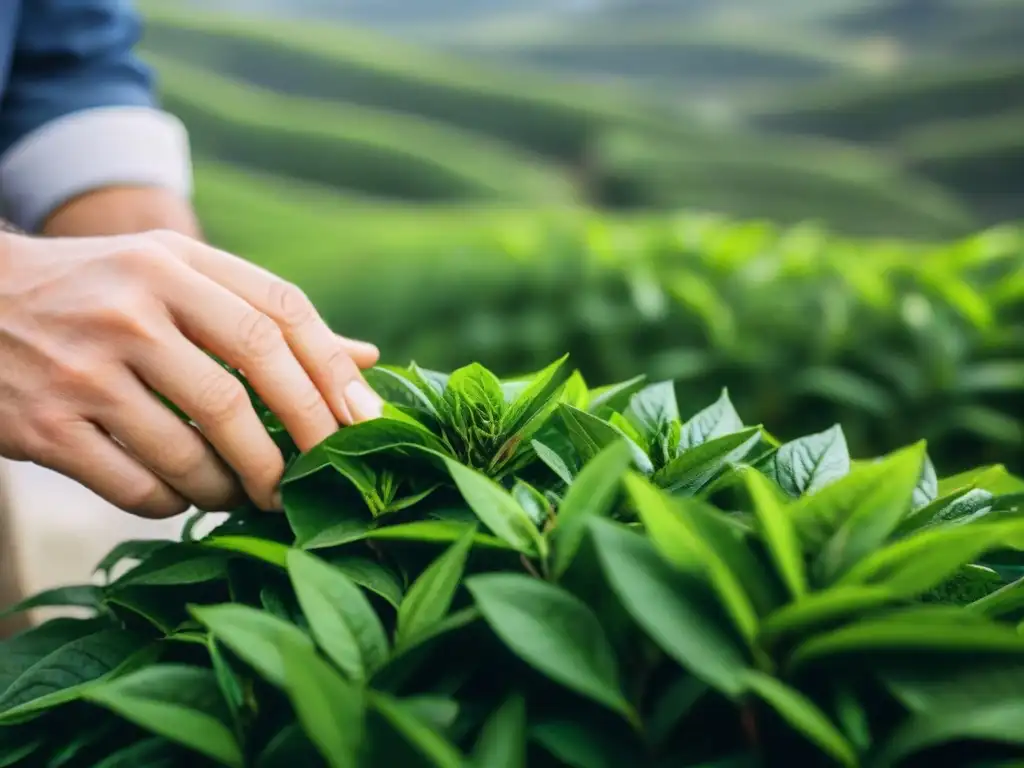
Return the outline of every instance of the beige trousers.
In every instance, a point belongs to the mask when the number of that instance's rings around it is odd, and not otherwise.
[[[0,461],[0,611],[22,599],[23,595],[19,557],[18,539],[15,528],[16,522],[12,501],[8,470],[5,462]],[[24,629],[29,625],[28,615],[23,613],[0,620],[0,640]]]

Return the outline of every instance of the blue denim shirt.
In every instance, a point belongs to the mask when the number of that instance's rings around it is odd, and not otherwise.
[[[183,128],[156,108],[151,70],[132,52],[141,34],[141,22],[130,0],[0,0],[0,213],[23,226],[34,227],[48,211],[70,197],[96,186],[115,183],[163,184],[182,190]]]

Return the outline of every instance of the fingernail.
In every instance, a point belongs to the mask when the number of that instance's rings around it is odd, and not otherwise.
[[[383,400],[361,379],[354,379],[346,386],[345,395],[355,422],[368,420],[380,417],[383,412]]]
[[[339,336],[339,338],[344,345],[358,352],[368,355],[379,355],[380,351],[378,347],[372,343],[347,337]]]

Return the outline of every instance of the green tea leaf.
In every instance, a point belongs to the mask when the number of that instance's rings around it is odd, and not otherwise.
[[[298,628],[292,624],[264,611],[240,604],[223,604],[208,606],[190,606],[191,614],[212,633],[214,637],[254,669],[269,682],[280,688],[286,687],[286,676],[280,649],[286,645],[305,645],[312,650],[314,642]]]
[[[381,597],[397,609],[402,600],[404,589],[397,575],[391,569],[372,559],[356,556],[345,555],[333,557],[329,561],[331,565],[341,571],[359,586]]]
[[[285,678],[285,686],[297,717],[307,735],[331,768],[356,768],[364,734],[365,704],[363,690],[345,680],[308,645],[291,645],[286,642],[280,650]]]
[[[795,530],[789,517],[787,510],[779,500],[776,488],[767,477],[755,470],[749,470],[742,473],[750,494],[758,521],[770,555],[783,581],[787,586],[792,597],[799,600],[806,594],[808,587],[803,553]]]
[[[630,400],[624,416],[645,435],[652,436],[657,434],[671,422],[680,420],[673,381],[665,381],[648,385],[635,394]]]
[[[1017,521],[1000,524],[981,524],[948,528],[932,528],[897,541],[868,555],[843,575],[836,583],[840,585],[879,585],[897,595],[909,597],[921,594],[951,577],[964,566],[989,550],[1006,547],[1024,550],[1024,522]]]
[[[371,540],[390,540],[452,543],[462,537],[469,528],[474,527],[475,523],[468,523],[449,520],[428,520],[381,527],[367,531],[357,538]],[[496,537],[477,532],[474,537],[474,547],[511,551],[517,551],[512,545]]]
[[[526,387],[510,405],[502,420],[502,433],[508,436],[520,436],[528,440],[527,430],[533,420],[545,411],[550,411],[554,405],[554,399],[564,380],[568,356],[567,354],[535,375]],[[535,431],[536,425],[530,430]]]
[[[0,611],[0,619],[21,612],[41,607],[72,607],[89,608],[97,610],[101,607],[103,596],[103,589],[93,585],[78,585],[74,586],[60,587],[41,592],[5,609]]]
[[[376,711],[412,746],[431,764],[439,768],[463,768],[464,762],[463,757],[455,747],[435,731],[409,712],[402,702],[379,692],[374,691],[369,693],[369,704]]]
[[[520,658],[553,680],[628,717],[632,717],[631,709],[620,689],[615,655],[598,618],[587,605],[562,588],[526,576],[514,574],[487,574],[470,578],[466,583],[486,621],[503,642]]]
[[[119,543],[106,555],[96,567],[95,572],[103,574],[105,577],[109,577],[109,572],[116,566],[126,560],[143,560],[158,550],[175,546],[175,542],[156,539],[144,539],[142,540],[130,540]]]
[[[754,427],[734,433],[712,438],[686,450],[655,473],[652,479],[655,484],[670,492],[684,491],[690,494],[695,494],[731,463],[742,460],[757,443],[760,437],[760,428]]]
[[[846,766],[855,766],[859,764],[858,757],[854,748],[837,728],[813,702],[798,691],[765,674],[749,669],[745,676],[745,683],[756,695],[774,708],[788,723],[836,760]]]
[[[918,509],[926,505],[935,500],[938,496],[938,481],[935,468],[929,457],[925,455],[923,461],[921,472],[918,482],[914,490],[912,500],[912,509]]]
[[[735,566],[742,564],[743,569],[756,568],[743,553],[743,546],[732,537],[732,533],[713,517],[717,513],[706,511],[693,500],[671,498],[654,488],[642,477],[633,474],[625,476],[625,485],[652,541],[667,560],[682,569],[692,571],[695,565],[706,570],[711,582],[740,633],[748,642],[752,642],[757,632],[758,615],[742,583]]]
[[[471,763],[475,768],[526,768],[527,733],[526,706],[524,698],[518,694],[513,694],[504,701],[485,722],[474,748]]]
[[[856,617],[859,613],[869,612],[898,602],[901,598],[882,587],[855,587],[843,586],[812,593],[798,601],[787,605],[768,615],[762,622],[759,634],[760,642],[768,647],[783,638],[806,635],[832,624]]]
[[[244,762],[242,752],[229,725],[230,717],[215,676],[212,671],[198,667],[176,664],[158,664],[89,688],[85,698],[116,713],[125,719],[153,733],[182,744],[216,761],[231,766],[242,766]]]
[[[850,470],[850,458],[844,433],[838,424],[826,431],[806,436],[782,445],[775,454],[774,465],[774,474],[780,486],[792,496],[800,496],[806,493],[813,493],[848,474]]]
[[[247,536],[211,536],[200,541],[203,546],[244,554],[281,568],[285,567],[289,547],[274,541]]]
[[[396,647],[407,646],[446,615],[461,581],[468,555],[477,529],[474,525],[464,535],[429,566],[410,587],[398,610],[396,636]]]
[[[589,524],[602,570],[623,607],[662,650],[700,679],[729,696],[737,696],[743,689],[742,674],[748,663],[746,655],[738,639],[723,622],[710,590],[692,575],[676,571],[658,556],[651,543],[644,537],[606,520],[594,517]]]
[[[563,459],[552,449],[548,446],[536,440],[530,443],[538,458],[560,478],[565,484],[571,484],[573,480],[573,473]]]
[[[588,403],[586,408],[589,412],[600,415],[599,412],[605,410],[620,412],[627,408],[632,397],[644,387],[646,378],[643,374],[628,380],[604,386],[590,390]]]
[[[551,503],[538,489],[521,479],[516,479],[512,489],[512,496],[527,514],[533,523],[540,528],[549,522],[551,509]]]
[[[435,403],[436,398],[430,397],[431,391],[429,386],[425,389],[418,385],[414,376],[403,369],[379,365],[364,372],[367,381],[376,392],[387,401],[401,403],[417,408],[421,408],[435,418],[440,418]]]
[[[227,556],[196,544],[172,544],[153,551],[138,565],[126,573],[109,586],[109,590],[119,590],[128,586],[155,585],[179,585],[203,583],[226,578],[227,574]]]
[[[917,530],[928,527],[972,521],[991,511],[993,495],[986,491],[967,487],[952,492],[910,512],[899,525],[896,531],[897,535],[905,535]]]
[[[683,425],[681,435],[679,449],[686,450],[693,448],[712,439],[741,431],[744,426],[729,397],[727,390],[723,389],[719,398],[716,402],[699,412]]]
[[[958,607],[944,606],[944,610],[933,608],[926,612],[920,609],[906,609],[902,612],[864,620],[812,638],[798,647],[790,660],[795,667],[837,656],[900,652],[909,653],[935,653],[939,652],[981,655],[991,653],[1019,656],[1024,655],[1024,638],[1012,629],[1000,624],[969,620],[969,613]]]
[[[1024,608],[1024,577],[1008,584],[984,597],[969,604],[968,609],[993,618],[998,618],[1009,614],[1013,614]]]
[[[448,460],[447,465],[456,485],[470,507],[480,520],[497,536],[519,551],[531,555],[543,555],[546,543],[527,514],[509,493],[488,477],[453,460]]]
[[[135,633],[87,622],[79,624],[49,622],[0,645],[0,725],[17,721],[22,718],[78,699],[90,684],[130,664],[149,648],[149,640]]]
[[[556,576],[561,576],[569,567],[585,535],[587,522],[591,517],[607,515],[615,501],[623,476],[632,462],[632,452],[624,442],[618,441],[608,446],[584,466],[576,478],[571,483],[558,510],[556,526],[554,530],[555,542],[553,571]]]
[[[653,472],[654,468],[649,456],[625,433],[611,424],[589,413],[563,403],[559,407],[559,413],[569,435],[570,440],[584,462],[591,460],[606,447],[621,440],[626,442],[630,447],[634,463],[640,471],[649,474]]]
[[[340,570],[310,553],[292,549],[288,554],[287,565],[292,584],[313,636],[326,655],[350,678],[357,681],[366,679],[386,661],[389,651],[385,631],[375,611],[360,588]]]
[[[836,531],[826,543],[816,563],[817,572],[825,583],[833,581],[883,544],[894,531],[910,508],[913,493],[919,479],[924,458],[924,443],[919,443],[894,454],[880,463],[882,470],[874,484],[849,502],[849,510]],[[838,488],[838,483],[828,488]]]
[[[938,496],[945,496],[957,490],[975,488],[985,490],[994,495],[999,495],[1024,492],[1024,480],[1009,473],[1003,465],[997,464],[966,471],[962,473],[942,479],[938,484]]]
[[[136,768],[143,765],[147,768],[175,768],[180,764],[181,756],[171,743],[160,737],[146,738],[105,757],[93,765],[92,768]]]
[[[1024,730],[1019,726],[1024,720],[1024,702],[1012,699],[981,704],[967,708],[926,712],[915,716],[904,722],[881,748],[875,757],[874,763],[882,768],[903,764],[906,759],[921,751],[947,743],[975,740],[1004,745],[1024,746]]]

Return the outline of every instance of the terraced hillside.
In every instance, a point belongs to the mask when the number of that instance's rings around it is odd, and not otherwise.
[[[144,48],[160,72],[165,103],[189,123],[199,155],[289,177],[379,197],[432,202],[468,200],[665,208],[692,207],[789,223],[811,217],[853,234],[956,235],[972,227],[971,218],[954,198],[875,155],[839,143],[759,136],[750,132],[712,128],[624,89],[579,85],[542,75],[476,66],[466,60],[346,28],[182,12],[150,4]],[[622,135],[644,152],[619,151]],[[660,169],[650,150],[656,147],[666,160]]]

